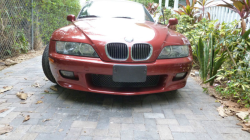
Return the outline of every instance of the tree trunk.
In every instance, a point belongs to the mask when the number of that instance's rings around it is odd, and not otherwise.
[[[241,19],[241,23],[242,31],[241,35],[245,35],[244,34],[246,30],[246,24],[245,19]]]

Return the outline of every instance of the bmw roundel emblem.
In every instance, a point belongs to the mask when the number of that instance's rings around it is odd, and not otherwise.
[[[125,41],[131,43],[129,42],[133,42],[134,38],[133,40],[133,37],[125,37],[125,39],[124,37]]]

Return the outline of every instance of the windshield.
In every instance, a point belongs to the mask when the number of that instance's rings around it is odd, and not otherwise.
[[[153,20],[146,9],[140,4],[131,2],[117,1],[90,1],[92,2],[87,2],[86,4],[81,11],[78,17],[79,18],[88,18],[92,17],[100,18],[98,17],[105,18],[124,18],[131,19],[152,21],[153,23]]]

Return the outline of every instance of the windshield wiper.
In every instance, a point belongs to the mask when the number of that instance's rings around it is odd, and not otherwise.
[[[123,18],[130,19],[134,19],[130,17],[113,17],[116,18]]]
[[[88,15],[84,16],[80,16],[79,18],[89,18],[94,17],[98,17],[100,16],[92,15]]]

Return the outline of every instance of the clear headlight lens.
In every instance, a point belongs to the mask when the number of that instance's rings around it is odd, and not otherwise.
[[[176,58],[186,57],[189,56],[189,47],[187,45],[183,45],[181,46],[167,46],[163,48],[159,56],[158,55],[158,59]]]
[[[78,56],[95,57],[99,57],[97,53],[95,51],[91,45],[83,43],[70,42],[66,42],[58,41],[56,43],[56,52],[61,54],[74,55]]]

